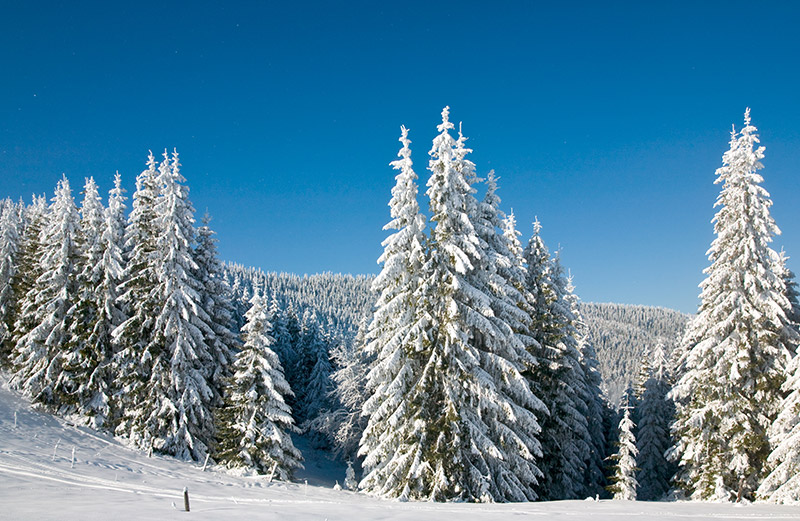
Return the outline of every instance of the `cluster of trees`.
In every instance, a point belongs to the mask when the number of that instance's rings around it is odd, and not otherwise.
[[[538,221],[525,248],[513,215],[502,214],[494,172],[487,174],[482,200],[476,197],[479,180],[460,129],[455,139],[446,107],[428,161],[429,217],[421,213],[407,130],[403,128],[396,176],[380,274],[374,278],[325,274],[307,278],[221,264],[208,217],[197,228],[176,152],[157,163],[152,154],[137,181],[129,216],[119,174],[104,208],[93,178],[87,179],[79,209],[66,178],[62,178],[50,203],[38,196],[28,205],[5,199],[0,206],[0,362],[11,374],[11,384],[51,410],[84,418],[91,426],[123,436],[140,448],[198,461],[211,454],[217,461],[288,479],[303,461],[290,436],[303,428],[339,456],[350,460],[345,487],[356,488],[354,461],[364,469],[360,489],[380,496],[404,499],[487,501],[551,500],[601,496],[607,488],[616,498],[654,500],[680,495],[699,500],[800,501],[800,307],[794,275],[769,244],[779,231],[768,211],[772,204],[759,176],[763,151],[747,111],[743,130],[733,133],[716,181],[722,185],[700,307],[673,353],[666,348],[685,322],[680,314],[628,306],[581,305],[558,257],[547,250]],[[597,339],[629,335],[624,356],[604,355],[621,379],[633,373],[632,357],[643,359],[634,387],[623,393],[621,413],[614,412],[602,394],[597,357],[583,313],[590,315]]]
[[[723,156],[723,166],[717,170],[717,183],[722,184],[713,225],[716,236],[709,251],[710,265],[705,271],[698,313],[691,319],[670,365],[659,352],[651,365],[644,366],[637,390],[627,393],[635,406],[626,408],[620,427],[618,467],[613,479],[615,496],[635,500],[638,491],[649,500],[673,486],[675,493],[695,500],[796,502],[800,500],[800,326],[800,308],[794,275],[786,266],[786,256],[770,248],[774,236],[780,232],[770,214],[771,201],[759,173],[764,153],[747,110],[742,130],[732,130],[729,150]],[[672,367],[673,377],[665,367]]]
[[[207,218],[198,228],[177,154],[167,155],[158,164],[151,153],[145,170],[137,177],[131,212],[125,217],[125,198],[119,174],[104,208],[93,178],[86,181],[79,210],[66,177],[60,180],[49,206],[43,197],[35,197],[30,205],[4,200],[0,217],[0,361],[11,373],[11,384],[39,403],[62,414],[78,414],[94,427],[126,437],[135,447],[200,461],[213,451],[223,463],[267,468],[285,478],[300,465],[300,457],[287,434],[296,428],[285,398],[292,395],[283,375],[283,368],[271,348],[275,341],[273,327],[256,291],[240,338],[232,322],[234,308]]]
[[[513,216],[500,212],[495,173],[488,173],[483,200],[475,198],[477,177],[461,132],[454,138],[446,107],[430,152],[428,190],[430,217],[422,215],[417,200],[418,190],[406,128],[402,128],[400,158],[391,164],[399,171],[390,203],[392,220],[385,227],[395,231],[384,241],[383,268],[372,287],[379,296],[363,337],[367,370],[365,398],[362,409],[367,421],[359,443],[359,455],[364,456],[361,488],[376,495],[405,499],[508,501],[577,498],[603,491],[606,438],[603,423],[604,409],[594,351],[586,336],[573,287],[556,257],[552,257],[543,243],[538,222],[526,249],[520,244]]]
[[[676,442],[670,453],[680,465],[675,482],[692,499],[728,501],[762,499],[784,501],[800,499],[800,412],[797,345],[800,341],[798,330],[799,309],[793,274],[786,267],[786,257],[770,248],[773,237],[780,232],[770,214],[771,201],[759,172],[764,153],[747,110],[742,131],[732,131],[729,150],[723,155],[723,166],[716,171],[717,182],[723,186],[715,206],[720,207],[714,219],[715,238],[709,251],[710,266],[705,270],[706,278],[701,285],[701,302],[697,315],[691,320],[678,351],[677,379],[671,393],[677,409],[673,432]]]

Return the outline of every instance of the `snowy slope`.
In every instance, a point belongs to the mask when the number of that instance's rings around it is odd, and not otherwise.
[[[426,520],[490,521],[519,516],[534,516],[540,519],[567,517],[573,521],[598,521],[626,519],[800,519],[799,507],[763,505],[738,506],[713,504],[573,501],[498,505],[409,503],[383,501],[359,494],[313,485],[343,478],[343,467],[309,453],[305,478],[311,483],[266,483],[263,477],[232,476],[216,469],[202,470],[201,466],[156,456],[152,458],[124,446],[117,440],[32,409],[29,403],[8,390],[3,379],[0,383],[0,520],[62,520],[111,519],[118,521],[146,519],[251,520]],[[182,489],[189,489],[191,512],[183,512]]]

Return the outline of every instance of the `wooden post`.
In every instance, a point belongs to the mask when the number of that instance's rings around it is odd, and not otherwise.
[[[275,461],[272,466],[270,473],[268,477],[268,483],[271,483],[274,477],[274,474],[276,470],[278,464],[277,461]]]
[[[183,490],[185,511],[188,512],[190,511],[188,488],[185,487]]]
[[[74,446],[72,450],[71,465],[71,469],[74,469],[75,459],[75,452],[76,450]]]
[[[202,468],[202,471],[205,472],[206,470],[210,455],[211,454],[207,454],[205,458],[204,464]]]
[[[17,425],[17,411],[15,411],[14,414],[14,426],[16,429]]]
[[[54,449],[53,455],[52,457],[52,461],[55,461],[56,455],[57,450],[61,440],[59,439],[56,443]]]

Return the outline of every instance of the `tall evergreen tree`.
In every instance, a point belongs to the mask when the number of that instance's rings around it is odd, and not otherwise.
[[[674,405],[667,395],[671,385],[668,363],[663,345],[659,344],[652,353],[648,353],[647,370],[641,373],[636,386],[642,391],[638,397],[637,412],[638,421],[636,435],[639,454],[637,460],[638,465],[637,480],[639,484],[638,499],[648,501],[660,500],[669,493],[670,481],[676,469],[666,458],[665,454],[672,444],[669,428],[674,418]]]
[[[13,351],[14,375],[10,383],[38,402],[55,407],[70,403],[69,391],[71,384],[68,373],[64,373],[65,346],[73,340],[71,330],[75,318],[70,314],[77,295],[76,265],[80,254],[78,250],[79,218],[68,180],[63,176],[59,182],[49,210],[47,222],[42,225],[39,243],[41,247],[37,270],[40,274],[25,297],[20,316],[30,317],[34,326],[18,340]]]
[[[217,254],[215,234],[210,227],[210,217],[207,213],[202,220],[202,224],[197,231],[197,244],[194,257],[197,265],[195,277],[199,283],[199,306],[208,313],[208,325],[211,329],[205,332],[206,342],[212,354],[213,362],[208,368],[211,381],[219,393],[223,384],[223,380],[227,377],[234,357],[233,352],[238,348],[238,342],[235,334],[232,330],[233,322],[233,307],[231,290],[224,278],[222,266]]]
[[[290,433],[296,430],[290,408],[283,398],[292,393],[277,356],[271,348],[274,340],[268,333],[271,327],[265,303],[258,291],[254,291],[250,309],[246,314],[246,323],[243,328],[244,346],[237,356],[233,368],[233,376],[229,379],[225,394],[225,405],[218,413],[218,443],[215,453],[218,460],[232,467],[250,467],[262,474],[273,472],[280,480],[289,480],[296,469],[302,468],[302,456],[292,443]]]
[[[738,135],[733,131],[729,150],[723,155],[723,166],[717,170],[717,181],[723,185],[715,206],[721,207],[714,219],[715,238],[709,251],[710,266],[705,270],[700,307],[684,338],[686,346],[683,374],[671,393],[678,405],[677,418],[673,428],[677,441],[674,451],[680,462],[679,483],[694,499],[751,499],[766,470],[765,463],[770,450],[767,429],[777,415],[787,361],[799,338],[787,315],[790,311],[785,283],[776,269],[780,257],[769,245],[779,230],[770,215],[771,202],[758,173],[764,155],[747,109],[744,127]]]
[[[616,462],[614,466],[613,483],[609,488],[615,500],[624,500],[635,501],[637,497],[637,491],[638,483],[636,479],[637,464],[636,459],[638,453],[636,445],[636,439],[633,432],[635,426],[631,418],[631,407],[626,406],[619,427],[618,452],[611,458]]]
[[[17,258],[17,264],[15,272],[12,278],[12,290],[16,296],[15,319],[11,341],[12,349],[24,335],[31,331],[37,325],[34,311],[34,301],[27,299],[41,273],[39,262],[41,258],[41,232],[47,216],[48,210],[47,199],[43,196],[33,196],[31,205],[26,206],[20,201],[20,221],[22,230]]]
[[[393,497],[443,500],[448,499],[491,501],[534,499],[533,487],[539,474],[534,460],[538,425],[532,411],[538,402],[519,372],[519,354],[493,353],[491,348],[507,338],[507,325],[494,321],[492,296],[484,291],[489,282],[480,276],[489,256],[475,228],[478,206],[472,185],[477,181],[461,134],[457,142],[450,134],[449,109],[445,108],[430,155],[428,190],[433,227],[415,298],[415,320],[399,334],[414,350],[383,349],[372,373],[384,371],[386,354],[396,353],[394,371],[381,380],[395,386],[389,390],[392,408],[379,413],[396,427],[386,440],[374,435],[375,410],[385,405],[368,400],[365,410],[372,415],[362,443],[367,474],[361,484],[373,492]]]
[[[77,293],[72,313],[75,319],[72,331],[73,337],[67,347],[64,369],[68,372],[74,409],[88,418],[91,424],[97,428],[104,427],[111,414],[112,379],[111,362],[113,351],[111,332],[122,320],[115,302],[121,269],[119,262],[119,253],[107,252],[108,247],[119,249],[119,242],[109,246],[106,228],[108,223],[106,212],[102,205],[96,184],[92,178],[88,178],[85,185],[81,213],[80,244],[81,255],[77,273]],[[124,206],[115,210],[120,214],[124,211]]]
[[[154,362],[161,355],[161,349],[152,343],[154,335],[154,319],[160,309],[154,289],[157,281],[155,258],[157,247],[156,241],[157,235],[156,202],[159,195],[158,172],[156,161],[152,153],[148,154],[147,167],[136,179],[136,189],[133,195],[132,207],[124,234],[124,268],[118,301],[127,317],[112,333],[116,351],[113,370],[119,375],[117,383],[117,397],[114,403],[117,434],[129,437],[135,444],[143,448],[151,448],[152,439],[147,435],[148,430],[141,422],[144,415],[148,412],[143,406],[150,392],[150,379]]]
[[[12,341],[18,296],[14,290],[14,279],[18,269],[18,254],[21,228],[17,207],[9,198],[0,202],[0,366],[10,366],[9,356],[13,345]]]
[[[589,393],[581,360],[579,338],[567,279],[557,258],[551,258],[540,234],[541,226],[537,220],[534,224],[534,233],[524,253],[528,271],[527,277],[529,292],[532,297],[531,307],[535,310],[532,332],[540,347],[538,367],[526,374],[550,413],[543,421],[541,438],[543,455],[541,465],[544,476],[538,493],[544,499],[576,499],[585,493],[587,466],[591,453],[591,437],[588,430],[586,397]]]
[[[420,282],[425,256],[423,231],[425,224],[417,202],[417,176],[413,169],[407,129],[401,126],[401,142],[403,146],[397,156],[401,158],[390,163],[398,172],[389,205],[392,219],[384,230],[397,230],[383,241],[384,252],[377,261],[383,265],[371,288],[378,296],[365,339],[367,355],[377,358],[367,378],[367,388],[370,395],[362,410],[368,421],[360,442],[359,454],[364,456],[364,474],[361,487],[376,494],[407,499],[416,495],[421,483],[416,475],[425,455],[420,444],[427,442],[419,418],[420,412],[415,402],[423,349],[428,342],[422,310],[418,303]]]

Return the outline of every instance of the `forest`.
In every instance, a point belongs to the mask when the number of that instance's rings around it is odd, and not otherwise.
[[[86,179],[79,204],[66,176],[59,181],[51,200],[36,195],[30,203],[5,198],[0,215],[0,361],[12,387],[49,411],[127,440],[142,451],[251,471],[288,481],[304,461],[292,438],[303,435],[349,465],[344,487],[388,499],[490,502],[575,499],[608,496],[625,500],[800,501],[800,416],[800,308],[794,276],[770,243],[779,231],[769,212],[772,203],[759,175],[763,151],[748,111],[716,173],[721,189],[699,312],[691,317],[670,310],[627,305],[581,303],[558,253],[550,253],[536,221],[533,236],[522,242],[513,213],[503,212],[494,171],[479,179],[463,134],[456,132],[446,107],[429,155],[427,190],[421,195],[406,128],[402,128],[386,238],[378,276],[272,273],[220,260],[209,215],[197,222],[177,151],[157,160],[151,152],[128,205],[118,174],[104,206],[94,179]],[[428,202],[427,215],[419,207],[423,194]]]

